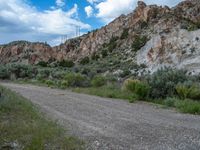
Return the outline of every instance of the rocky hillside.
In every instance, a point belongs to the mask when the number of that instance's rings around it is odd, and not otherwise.
[[[127,15],[122,15],[106,26],[77,38],[66,41],[65,43],[56,47],[50,47],[49,45],[40,43],[20,42],[16,42],[1,46],[0,49],[0,63],[19,62],[35,64],[40,61],[47,61],[68,59],[78,62],[86,57],[99,59],[99,58],[112,57],[117,57],[121,64],[131,63],[144,66],[148,72],[152,72],[163,66],[168,66],[180,68],[185,68],[194,73],[200,72],[200,4],[200,0],[186,0],[177,5],[176,7],[172,8],[153,5],[148,6],[143,2],[139,1],[138,6],[133,12]]]
[[[18,41],[16,42],[12,42],[8,44],[0,46],[0,62],[4,64],[7,63],[14,62],[26,64],[34,64],[42,60],[43,61],[48,61],[52,58],[53,50],[48,44],[42,43],[33,43],[25,41]]]

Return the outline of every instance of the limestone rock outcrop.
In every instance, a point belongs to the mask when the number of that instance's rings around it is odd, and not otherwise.
[[[190,32],[186,30],[177,30],[165,35],[156,35],[149,40],[145,46],[137,53],[137,62],[140,64],[144,64],[148,67],[149,71],[153,72],[160,68],[164,67],[171,67],[181,69],[185,69],[191,72],[192,73],[200,73],[200,30]]]

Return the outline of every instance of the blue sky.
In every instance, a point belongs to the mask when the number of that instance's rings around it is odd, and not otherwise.
[[[63,0],[64,4],[65,3],[64,7],[61,8],[65,11],[66,11],[70,9],[75,5],[73,4],[77,4],[78,6],[78,16],[80,20],[91,25],[92,29],[95,29],[100,27],[106,24],[100,20],[99,20],[94,17],[87,17],[87,15],[85,11],[85,7],[89,6],[92,4],[86,0]],[[32,5],[37,7],[40,11],[47,10],[53,6],[55,6],[56,2],[56,0],[30,0],[30,1]]]
[[[100,27],[107,24],[115,18],[122,14],[127,14],[133,11],[137,4],[137,0],[0,0],[0,44],[8,43],[9,42],[18,40],[22,40],[47,42],[52,45],[58,45],[61,41],[61,37],[66,35],[70,38],[76,36],[75,31],[77,26],[79,26],[81,30],[81,34],[85,33],[89,31]],[[183,0],[144,0],[145,3],[150,4],[167,5],[171,7],[182,1]]]

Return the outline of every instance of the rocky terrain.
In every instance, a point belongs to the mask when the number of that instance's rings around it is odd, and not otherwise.
[[[96,58],[112,57],[119,56],[120,64],[129,62],[145,66],[145,71],[152,72],[163,66],[169,66],[179,68],[185,68],[194,73],[200,73],[200,4],[200,0],[186,0],[177,5],[176,7],[172,8],[165,6],[164,7],[153,5],[148,6],[143,2],[139,1],[138,6],[133,12],[127,15],[122,15],[114,20],[114,21],[98,30],[93,31],[80,37],[68,40],[65,43],[55,47],[51,47],[44,43],[33,43],[21,41],[0,46],[0,63],[18,62],[32,64],[36,64],[41,61],[51,62],[57,60],[72,60],[77,62],[86,57],[98,56]]]
[[[5,45],[1,45],[0,48],[0,62],[4,64],[7,63],[14,62],[26,64],[34,64],[39,61],[41,60],[45,61],[49,61],[52,58],[53,50],[48,44],[42,43],[33,43],[25,41],[16,41],[18,42],[13,42]]]

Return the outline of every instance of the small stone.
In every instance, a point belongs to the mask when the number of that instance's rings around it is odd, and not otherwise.
[[[93,143],[97,146],[99,146],[101,144],[97,141],[96,141]]]

